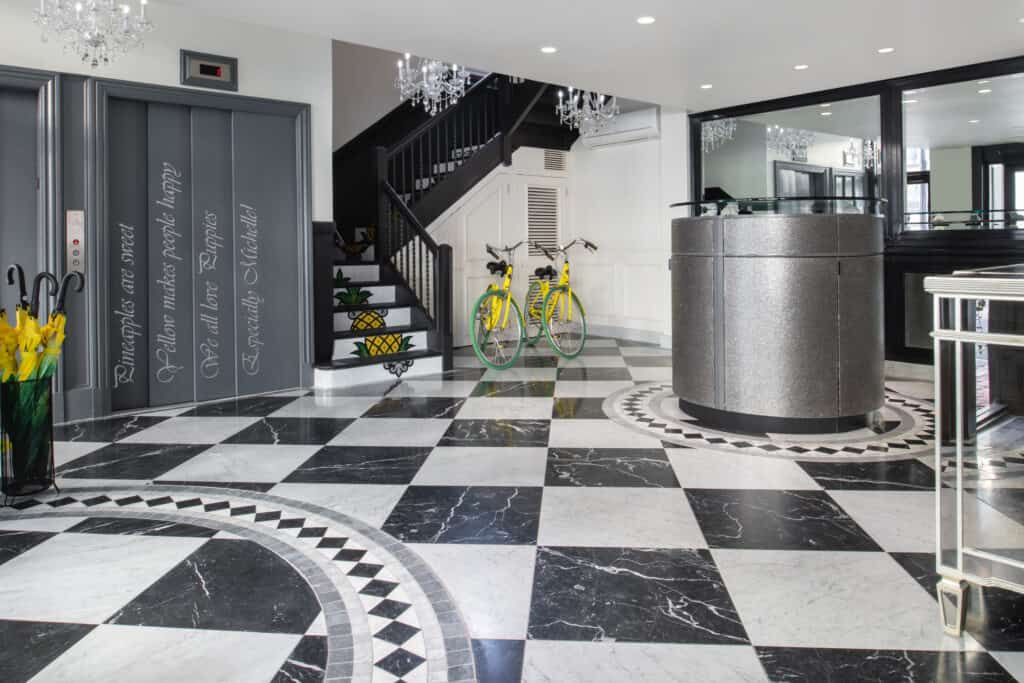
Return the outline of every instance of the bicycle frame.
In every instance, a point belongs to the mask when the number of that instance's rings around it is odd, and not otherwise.
[[[498,287],[493,284],[489,285],[489,290],[494,291],[499,291],[505,294],[504,300],[500,305],[492,301],[488,322],[488,331],[495,329],[499,323],[498,319],[500,316],[500,329],[506,329],[508,321],[508,312],[511,307],[511,287],[513,272],[513,266],[509,264],[504,273],[502,285]]]

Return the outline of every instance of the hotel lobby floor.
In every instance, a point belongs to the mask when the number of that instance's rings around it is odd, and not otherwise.
[[[459,349],[454,372],[318,394],[302,391],[58,427],[56,453],[61,490],[0,513],[0,681],[205,680],[557,681],[845,681],[1024,680],[1024,597],[996,589],[973,592],[963,638],[943,636],[934,589],[934,472],[927,457],[864,462],[809,461],[689,447],[656,438],[605,416],[604,399],[636,384],[671,381],[668,351],[634,342],[593,338],[580,358],[566,362],[543,347],[529,350],[514,369],[485,371],[468,349]],[[999,489],[983,510],[986,529],[1020,547],[1024,526],[1024,486]],[[890,382],[889,389],[927,399],[930,385]]]

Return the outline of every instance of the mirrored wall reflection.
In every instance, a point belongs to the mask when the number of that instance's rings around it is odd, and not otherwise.
[[[817,104],[736,118],[705,121],[702,125],[703,199],[773,197],[877,197],[877,172],[880,166],[880,104],[878,96]],[[771,207],[777,211],[815,211],[816,203],[790,202]],[[751,204],[748,208],[756,213],[761,205]]]
[[[910,230],[1002,230],[1024,228],[1024,73],[903,91],[904,145],[906,193],[904,228]]]

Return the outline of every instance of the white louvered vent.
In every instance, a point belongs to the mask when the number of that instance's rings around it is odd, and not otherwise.
[[[536,186],[527,186],[527,220],[529,247],[529,255],[543,255],[541,251],[532,245],[537,242],[550,250],[556,249],[558,245],[560,214],[559,198],[560,192],[558,187]]]
[[[567,152],[556,150],[544,149],[544,170],[551,171],[566,171],[567,165]]]

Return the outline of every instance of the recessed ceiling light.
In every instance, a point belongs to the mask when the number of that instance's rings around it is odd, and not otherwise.
[[[895,51],[895,48],[891,47],[882,47],[884,48],[880,48],[876,51],[880,54],[889,54]]]
[[[552,46],[545,46],[541,48],[540,47],[540,51],[545,54],[553,54],[557,52],[559,48]]]
[[[986,85],[990,83],[992,81],[988,80],[980,80],[976,83],[979,85]]]
[[[793,67],[794,70],[800,71],[805,70],[809,68],[809,65],[805,64],[798,64]]]
[[[648,16],[644,15],[646,16],[641,16],[636,19],[636,22],[641,25],[649,25],[655,23],[656,18],[652,16]]]
[[[707,83],[705,84],[700,85],[700,89],[708,90],[713,88],[713,84]]]
[[[823,103],[819,105],[819,106],[823,108],[829,108],[832,106],[831,103]]]
[[[1018,23],[1024,24],[1024,17],[1022,17],[1018,19]]]
[[[992,90],[987,88],[984,88],[979,90],[978,91],[979,94],[988,94],[992,92]]]
[[[918,103],[918,99],[906,99],[908,100],[903,100],[903,104],[913,104]]]
[[[977,119],[973,119],[968,121],[969,124],[977,124],[981,121]]]
[[[832,116],[832,112],[828,111],[825,111],[820,113],[821,116],[826,117]]]

